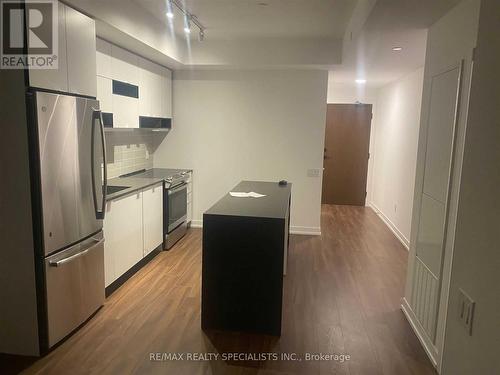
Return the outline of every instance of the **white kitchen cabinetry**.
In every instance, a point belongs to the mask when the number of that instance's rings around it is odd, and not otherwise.
[[[97,97],[100,103],[100,109],[104,112],[113,112],[112,91],[112,80],[108,78],[97,75]]]
[[[139,106],[138,99],[126,96],[112,94],[112,107],[114,127],[125,128],[139,128]]]
[[[143,190],[143,255],[145,256],[162,244],[163,238],[163,183],[160,183],[150,188]]]
[[[163,181],[140,191],[123,197],[117,198],[107,202],[104,223],[105,247],[105,286],[107,287],[125,273],[147,255],[163,243]]]
[[[168,69],[164,67],[160,67],[161,79],[161,108],[160,117],[167,118],[172,118],[172,72]]]
[[[108,42],[102,39],[97,38],[96,43],[96,72],[98,76],[105,77],[111,79],[111,73],[112,69],[111,66],[112,52],[111,54],[112,45]]]
[[[29,73],[29,78],[30,86],[34,87],[85,95],[94,97],[97,95],[96,82],[96,48],[95,25],[94,20],[79,12],[59,2],[58,5],[58,69],[32,69]]]
[[[154,63],[150,62],[150,61],[143,58],[139,58],[139,101],[139,115],[142,116],[156,117],[154,113],[154,107],[157,105],[154,103],[156,94],[155,85],[157,84],[158,78],[155,73]]]
[[[143,227],[142,204],[142,192],[138,192],[130,195],[107,202],[104,224],[105,244],[105,285],[108,286],[143,258]]]
[[[53,90],[67,92],[68,90],[67,62],[66,53],[66,25],[65,16],[67,7],[59,1],[58,6],[58,69],[31,69],[29,72],[29,80],[30,86],[40,88],[51,89]]]
[[[124,49],[114,45],[111,45],[111,77],[109,77],[113,79],[135,85],[139,85],[139,68],[138,63],[139,59],[138,56]]]
[[[67,63],[69,92],[95,97],[97,95],[96,82],[96,48],[95,25],[94,20],[79,12],[69,7],[66,7],[66,15]]]
[[[106,103],[111,102],[111,109],[104,111],[113,113],[114,128],[139,128],[139,116],[172,118],[172,72],[168,69],[103,40],[98,39],[96,56],[98,89],[97,99]],[[134,98],[113,94],[112,85],[113,80],[119,81],[138,86],[139,98]],[[104,80],[106,77],[109,81]]]

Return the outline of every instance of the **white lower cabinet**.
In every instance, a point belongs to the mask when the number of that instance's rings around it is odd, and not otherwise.
[[[136,264],[145,256],[162,244],[163,238],[163,183],[159,183],[141,191],[119,198],[107,202],[104,223],[105,247],[105,286],[107,287]]]
[[[130,195],[107,202],[106,211],[104,222],[105,246],[105,286],[109,285],[139,261],[143,256],[142,191],[134,194]]]
[[[162,244],[163,238],[163,183],[159,183],[151,188],[143,191],[143,255],[145,256]]]

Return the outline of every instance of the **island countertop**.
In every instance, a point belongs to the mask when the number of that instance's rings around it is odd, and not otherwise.
[[[273,218],[285,218],[288,214],[289,199],[291,192],[291,183],[281,187],[277,182],[247,181],[242,181],[232,189],[231,192],[255,192],[266,196],[258,198],[247,197],[243,198],[239,197],[233,197],[228,193],[223,197],[208,210],[205,213],[205,215],[215,215],[238,216],[254,217]]]

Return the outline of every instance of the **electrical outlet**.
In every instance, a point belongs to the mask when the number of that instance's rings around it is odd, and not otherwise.
[[[469,335],[472,335],[472,329],[474,314],[475,303],[463,290],[459,288],[458,313],[459,319],[462,325]]]
[[[320,175],[320,169],[308,169],[307,174],[308,177],[319,177]]]

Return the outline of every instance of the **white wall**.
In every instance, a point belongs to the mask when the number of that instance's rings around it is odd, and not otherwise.
[[[353,84],[337,83],[332,81],[333,72],[329,72],[329,76],[327,100],[328,103],[354,103],[358,101],[367,104],[375,104],[377,96],[377,89],[369,86],[358,84]]]
[[[327,72],[315,70],[260,70],[256,71],[174,71],[173,90],[173,128],[154,154],[154,167],[192,168],[194,172],[193,197],[193,224],[201,224],[202,214],[242,179],[272,181],[287,180],[293,183],[291,222],[292,230],[296,232],[320,233],[321,177],[307,177],[307,169],[322,169],[326,112]]]
[[[500,112],[499,100],[500,84],[500,24],[497,19],[500,12],[500,3],[496,0],[482,0],[479,21],[479,31],[472,78],[460,193],[454,253],[451,277],[450,294],[443,356],[442,374],[500,374],[500,254],[498,240],[500,224],[500,197],[499,193],[500,179],[500,128],[499,124]],[[458,288],[463,289],[476,302],[471,337],[457,319],[458,295]]]
[[[417,152],[423,80],[424,69],[420,68],[404,77],[379,89],[376,102],[376,119],[373,137],[372,159],[373,163],[372,172],[370,203],[407,247],[409,246]]]

